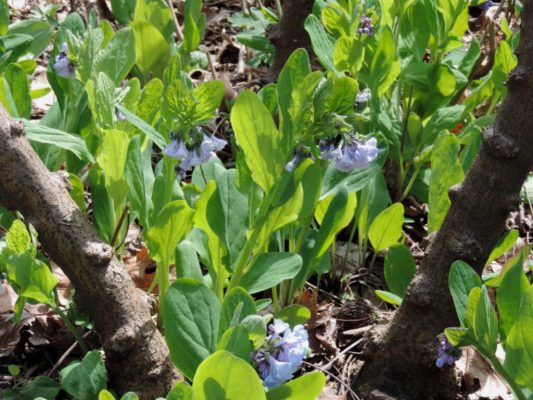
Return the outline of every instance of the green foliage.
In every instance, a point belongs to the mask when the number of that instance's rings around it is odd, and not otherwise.
[[[60,373],[61,377],[61,386],[66,392],[78,399],[83,400],[91,400],[97,398],[101,390],[106,388],[107,382],[107,373],[99,351],[91,351],[80,361],[74,361],[66,367],[62,369]]]

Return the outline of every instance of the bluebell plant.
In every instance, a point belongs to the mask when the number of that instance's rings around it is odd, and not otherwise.
[[[367,17],[366,15],[361,17],[359,27],[357,31],[360,34],[365,34],[369,36],[371,36],[374,32],[374,28],[372,24],[372,20],[368,15]]]
[[[369,102],[371,98],[371,92],[369,88],[366,88],[360,92],[356,95],[356,106],[361,106]]]
[[[68,58],[68,48],[66,43],[63,43],[61,47],[60,51],[56,57],[56,61],[54,67],[58,74],[62,77],[66,79],[74,79],[76,76],[74,63]]]
[[[445,335],[441,335],[438,337],[439,341],[438,357],[436,361],[436,365],[439,369],[446,365],[453,365],[462,355],[462,350],[459,348],[453,346],[448,340]]]
[[[321,157],[326,160],[329,160],[335,164],[335,168],[343,172],[350,172],[358,168],[363,168],[376,159],[378,155],[377,141],[374,137],[364,141],[351,134],[342,139],[337,145],[327,140],[321,143],[319,147],[321,153]]]
[[[169,133],[172,141],[164,150],[165,155],[178,159],[180,162],[178,171],[179,175],[183,177],[187,171],[191,171],[195,166],[203,164],[215,157],[215,153],[223,149],[228,144],[225,140],[217,138],[213,135],[208,135],[198,129],[196,132],[189,133],[185,140],[177,134],[173,132]]]
[[[276,387],[291,379],[296,371],[301,367],[303,360],[310,352],[308,340],[308,334],[303,325],[296,325],[292,330],[288,324],[276,318],[268,329],[268,335],[260,349],[252,353],[252,359],[265,387]]]

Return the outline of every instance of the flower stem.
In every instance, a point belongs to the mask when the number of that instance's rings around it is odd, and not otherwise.
[[[54,306],[53,309],[60,317],[63,321],[75,339],[78,343],[83,352],[86,353],[90,350],[89,349],[87,345],[80,335],[75,326],[70,320],[67,315],[63,312],[59,306]]]

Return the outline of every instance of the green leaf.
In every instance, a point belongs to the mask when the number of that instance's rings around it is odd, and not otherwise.
[[[11,225],[5,237],[7,246],[8,249],[15,253],[19,254],[23,254],[30,248],[31,244],[31,238],[24,223],[17,219]]]
[[[178,278],[187,277],[193,278],[201,281],[203,278],[203,276],[195,248],[191,242],[185,240],[178,244],[176,248],[175,257],[176,275]]]
[[[136,0],[111,0],[111,7],[113,15],[117,21],[121,24],[125,25],[131,22],[133,18],[133,14],[135,9],[136,4]]]
[[[9,12],[10,12],[9,7],[7,0],[0,0],[0,35],[3,35],[2,36],[7,34],[10,21],[10,17]]]
[[[97,398],[100,391],[106,388],[107,377],[107,373],[99,351],[89,351],[81,361],[74,361],[60,371],[61,381],[62,388],[71,395],[80,400],[93,400]]]
[[[172,41],[172,35],[174,27],[172,21],[172,14],[166,1],[156,0],[136,0],[136,5],[133,20],[143,20],[151,24],[160,31],[170,44]]]
[[[265,392],[263,388],[261,380],[255,371],[248,363],[224,350],[220,350],[206,358],[199,367],[193,383],[193,400],[214,400],[243,399],[266,400]]]
[[[520,306],[519,314],[508,336],[505,347],[506,353],[504,368],[511,377],[519,384],[533,390],[533,335],[530,334],[533,332],[533,287],[530,287],[523,296]]]
[[[428,226],[430,232],[434,232],[439,229],[446,215],[451,202],[448,196],[448,192],[451,186],[462,181],[464,174],[458,155],[460,144],[458,139],[453,135],[448,133],[439,137],[434,147],[431,159],[432,172],[430,180],[429,195],[429,203]]]
[[[99,146],[96,158],[98,164],[104,173],[106,190],[112,198],[116,207],[119,207],[127,194],[128,186],[124,175],[129,142],[129,135],[125,132],[115,129],[111,129],[105,131]]]
[[[521,252],[518,259],[506,272],[501,282],[496,299],[500,320],[500,329],[503,340],[508,336],[513,326],[519,317],[520,305],[522,297],[531,286],[523,270],[525,254]]]
[[[222,82],[218,80],[212,80],[201,84],[194,88],[193,92],[193,96],[197,101],[192,119],[194,124],[198,124],[205,123],[216,117],[216,111],[221,104],[223,99],[225,90]]]
[[[272,188],[276,180],[282,173],[285,155],[280,152],[280,135],[272,119],[268,110],[256,94],[250,91],[244,91],[238,97],[232,109],[231,118],[231,122],[234,129],[236,138],[239,145],[243,150],[246,162],[251,171],[254,180],[266,193]]]
[[[259,255],[255,261],[239,282],[239,284],[251,294],[257,293],[271,288],[285,280],[293,278],[298,273],[302,266],[302,259],[300,255],[291,253],[265,253]]]
[[[184,200],[175,200],[167,204],[159,213],[153,225],[147,233],[147,241],[151,257],[159,263],[167,267],[175,263],[175,250],[178,243],[182,240],[192,227],[192,221],[194,214],[194,210],[190,209]]]
[[[192,400],[193,395],[191,386],[185,382],[180,381],[175,384],[167,395],[166,400]]]
[[[140,70],[146,82],[151,75],[161,78],[165,65],[166,67],[169,57],[169,47],[167,42],[163,35],[151,24],[142,20],[137,20],[132,22],[130,26],[135,30],[135,47],[136,63]]]
[[[350,72],[351,76],[356,76],[362,66],[364,59],[364,47],[362,41],[352,37],[346,36],[342,36],[336,41],[334,51],[333,58],[335,66],[338,70]]]
[[[296,325],[301,324],[305,324],[311,317],[311,311],[306,307],[302,305],[298,304],[292,304],[285,307],[281,310],[275,314],[275,318],[283,321],[289,324],[292,328]]]
[[[149,229],[150,225],[150,216],[153,210],[152,191],[154,181],[154,177],[151,165],[151,147],[145,157],[141,154],[140,143],[140,136],[135,136],[129,143],[126,161],[124,174],[128,187],[128,198],[132,210],[138,213],[141,226],[145,229]]]
[[[218,330],[220,315],[220,305],[217,298],[209,288],[199,281],[189,278],[180,278],[168,288],[164,304],[163,319],[167,343],[174,363],[188,378],[192,380],[200,363],[211,353],[215,351],[218,335]]]
[[[384,27],[379,37],[379,40],[370,65],[370,75],[368,79],[368,85],[372,92],[378,96],[380,96],[387,92],[392,85],[394,83],[400,72],[400,62],[396,56],[395,41],[393,34],[389,27]]]
[[[77,158],[93,163],[95,162],[93,155],[89,151],[85,142],[80,136],[69,133],[42,125],[38,125],[30,122],[25,122],[25,132],[28,139],[33,142],[42,143],[56,146],[72,152]]]
[[[356,169],[349,173],[342,172],[336,169],[333,163],[330,163],[323,178],[323,185],[321,199],[335,194],[344,187],[350,192],[355,192],[360,190],[367,186],[377,173],[381,171],[381,167],[375,163],[370,164],[368,167],[360,169]]]
[[[241,325],[236,325],[236,326],[229,328],[222,336],[217,345],[217,350],[225,350],[240,358],[249,363],[250,361],[250,355],[253,349],[249,337],[247,329]]]
[[[385,257],[384,268],[384,272],[385,280],[390,291],[402,298],[404,297],[408,286],[416,272],[416,263],[409,249],[403,244],[398,244],[389,248]]]
[[[185,15],[183,47],[185,54],[189,54],[198,48],[201,42],[206,22],[206,18],[202,11],[202,0],[186,0],[184,14]]]
[[[123,114],[126,119],[143,133],[155,143],[159,148],[164,149],[168,141],[154,128],[147,123],[136,115],[124,107],[120,105],[116,105],[117,110]]]
[[[304,26],[310,37],[314,52],[322,65],[329,71],[337,73],[333,59],[334,47],[334,40],[328,35],[319,19],[315,15],[311,14],[305,20]]]
[[[490,264],[493,261],[504,255],[508,251],[514,246],[519,236],[519,231],[516,229],[512,229],[499,238],[494,248],[490,254],[487,260],[486,265]]]
[[[482,284],[480,276],[465,262],[459,260],[454,262],[451,266],[448,279],[450,291],[455,307],[457,315],[462,327],[467,327],[469,326],[467,318],[467,306],[470,294],[473,288],[481,288]]]
[[[49,24],[44,21],[33,19],[24,19],[16,22],[9,26],[9,34],[15,34],[28,35],[33,38],[29,50],[33,55],[35,59],[42,54],[41,53],[45,51],[49,44],[52,36],[52,32]]]
[[[122,400],[139,400],[139,398],[136,393],[132,392],[127,392],[119,399]]]
[[[456,347],[474,344],[473,340],[469,335],[471,331],[466,328],[446,328],[444,331],[446,337],[452,346]]]
[[[128,74],[135,63],[137,50],[135,34],[133,28],[127,27],[118,31],[104,49],[97,53],[94,61],[93,70],[93,77],[97,77],[100,73],[104,73],[114,82],[115,86],[119,86],[122,81]]]
[[[11,64],[6,67],[4,74],[4,78],[9,88],[11,97],[16,108],[18,117],[26,118],[30,118],[31,114],[32,101],[30,95],[28,78],[26,73],[18,64]]]
[[[498,318],[488,296],[487,287],[482,286],[480,295],[475,315],[474,330],[477,342],[481,344],[492,354],[494,354],[496,350],[498,335]]]
[[[45,376],[39,376],[34,379],[28,383],[24,385],[20,392],[22,400],[33,400],[39,396],[47,400],[54,400],[58,394],[61,387],[60,385],[51,379]]]
[[[8,276],[10,281],[16,284],[18,293],[20,297],[29,299],[52,306],[55,306],[54,296],[52,291],[59,281],[52,273],[47,265],[43,262],[35,258],[28,252],[21,254],[16,254],[10,255],[7,259],[6,267]]]
[[[235,263],[246,241],[246,228],[248,225],[248,204],[247,197],[239,191],[236,185],[236,170],[223,170],[216,179],[217,183],[216,189],[210,197],[206,209],[207,220],[212,230],[220,239],[228,251],[229,260],[228,265],[233,266]]]
[[[393,293],[386,291],[379,290],[375,290],[375,294],[380,298],[386,302],[395,305],[400,306],[402,302],[402,298]]]
[[[319,371],[313,371],[283,384],[277,387],[269,389],[267,393],[267,400],[306,400],[317,399],[326,383],[326,379],[323,373]]]
[[[404,209],[402,203],[394,203],[378,215],[371,224],[368,233],[369,239],[375,251],[379,252],[397,243],[402,238],[402,228],[404,221]]]
[[[116,400],[115,396],[110,392],[104,389],[105,390],[100,391],[100,392],[98,395],[98,400]]]
[[[253,345],[253,349],[256,350],[260,348],[264,341],[266,336],[267,330],[267,326],[264,318],[259,315],[250,315],[241,320],[241,325],[247,329],[249,338]],[[256,302],[257,308],[258,306],[257,312],[260,311],[258,302]]]
[[[226,330],[232,326],[235,326],[248,316],[256,314],[257,312],[253,299],[247,291],[240,287],[235,287],[226,294],[222,303],[221,310],[219,330],[219,334],[222,335]]]

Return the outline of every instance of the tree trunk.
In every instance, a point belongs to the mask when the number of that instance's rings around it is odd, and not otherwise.
[[[122,393],[129,390],[137,392],[142,399],[153,399],[166,394],[178,375],[169,357],[169,353],[164,339],[152,321],[148,303],[144,301],[120,262],[114,257],[113,248],[100,239],[86,215],[80,211],[68,193],[68,180],[48,171],[24,136],[23,126],[10,118],[4,108],[0,106],[0,191],[9,206],[20,211],[28,222],[34,225],[39,235],[39,240],[49,257],[61,267],[75,287],[77,305],[90,315],[103,342],[106,364],[113,388]]]
[[[308,15],[312,13],[314,0],[286,0],[283,4],[283,13],[279,24],[270,26],[267,35],[276,48],[274,59],[270,69],[269,77],[271,82],[275,82],[285,63],[294,50],[301,48],[305,48],[309,54],[312,54],[311,42],[308,34],[304,27],[304,22]]]
[[[354,378],[353,387],[365,400],[380,392],[398,399],[455,399],[454,392],[458,389],[453,367],[438,369],[435,365],[438,343],[436,337],[447,327],[459,325],[448,288],[448,275],[451,264],[456,260],[465,260],[480,274],[489,254],[503,230],[506,217],[520,202],[519,192],[532,166],[533,142],[533,100],[533,5],[526,1],[523,11],[523,25],[521,42],[516,52],[519,59],[518,65],[511,73],[508,80],[509,91],[493,126],[484,132],[483,144],[477,157],[463,182],[451,188],[449,193],[452,203],[441,228],[432,239],[428,252],[407,292],[405,299],[389,325],[372,333],[365,352],[366,362],[358,377]]]

